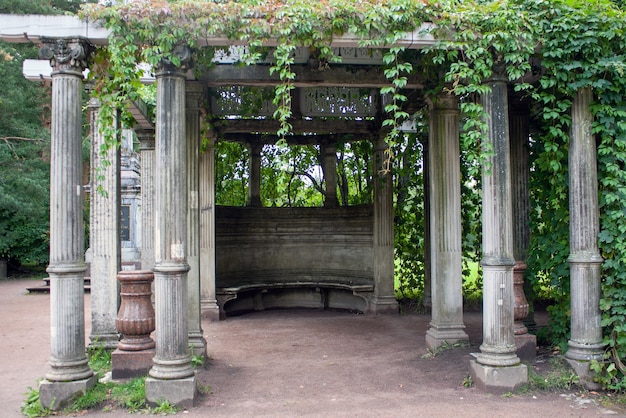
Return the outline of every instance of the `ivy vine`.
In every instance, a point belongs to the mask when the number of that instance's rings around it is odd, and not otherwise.
[[[536,296],[540,291],[555,301],[551,321],[553,343],[565,346],[569,331],[568,210],[568,150],[572,94],[581,87],[592,87],[595,96],[592,110],[595,120],[592,131],[597,138],[601,220],[600,246],[604,259],[602,308],[609,366],[597,366],[602,383],[617,390],[626,388],[621,359],[626,355],[626,145],[626,18],[621,1],[591,0],[436,1],[396,0],[347,2],[343,0],[271,0],[209,1],[193,0],[167,1],[145,0],[112,7],[89,5],[83,9],[84,16],[103,22],[111,32],[108,46],[99,49],[93,73],[98,81],[94,92],[101,98],[103,126],[113,126],[112,121],[141,90],[137,63],[159,64],[164,58],[176,63],[175,46],[184,43],[195,49],[204,63],[209,63],[213,49],[204,45],[213,37],[222,37],[232,44],[248,44],[245,64],[257,63],[267,47],[273,46],[271,70],[281,81],[275,89],[276,118],[280,123],[279,135],[287,135],[291,128],[291,95],[295,77],[292,52],[301,45],[315,52],[325,66],[337,61],[330,47],[333,38],[349,32],[361,40],[359,46],[384,48],[384,72],[390,84],[380,91],[388,97],[383,125],[389,129],[387,137],[391,151],[404,139],[398,128],[408,116],[406,86],[408,76],[417,73],[428,74],[427,94],[445,91],[459,96],[464,120],[462,147],[467,169],[476,176],[489,149],[482,146],[486,128],[483,110],[476,97],[490,91],[485,82],[499,70],[519,92],[532,98],[533,107],[531,199],[531,246],[529,250],[527,274]],[[438,40],[415,56],[396,43],[407,34],[422,31]],[[114,131],[106,132],[109,144],[115,143]]]

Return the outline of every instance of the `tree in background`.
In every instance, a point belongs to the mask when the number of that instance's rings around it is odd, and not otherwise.
[[[0,42],[0,77],[2,84],[0,91],[0,164],[0,239],[0,258],[7,259],[14,265],[44,265],[48,263],[49,241],[49,159],[50,135],[48,129],[48,105],[50,101],[48,89],[42,84],[30,82],[22,76],[22,64],[25,59],[38,58],[38,48],[31,44],[11,44]],[[76,11],[84,1],[62,0],[34,1],[28,0],[0,0],[0,13],[21,14],[57,14]]]

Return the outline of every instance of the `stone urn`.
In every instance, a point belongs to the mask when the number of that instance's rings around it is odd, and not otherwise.
[[[132,271],[122,271],[118,273],[117,278],[120,283],[121,303],[116,320],[116,327],[122,338],[118,345],[118,349],[124,351],[140,351],[155,348],[155,343],[150,335],[155,329],[155,314],[151,299],[151,286],[154,279],[154,272],[146,270],[134,270]]]

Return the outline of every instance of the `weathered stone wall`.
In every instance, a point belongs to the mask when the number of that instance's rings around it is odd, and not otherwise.
[[[216,287],[221,288],[253,283],[269,283],[303,281],[331,282],[335,281],[352,284],[373,284],[373,206],[364,206],[329,208],[278,208],[216,207]]]

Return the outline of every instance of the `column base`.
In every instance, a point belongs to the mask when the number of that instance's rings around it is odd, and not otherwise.
[[[583,361],[565,358],[565,360],[576,374],[579,378],[579,383],[583,385],[586,389],[591,390],[599,390],[603,387],[598,383],[594,382],[594,378],[595,374],[590,368],[590,361]]]
[[[462,330],[466,327],[463,325],[449,325],[444,327],[435,325],[431,323],[431,327],[426,333],[425,338],[428,349],[433,350],[445,344],[454,344],[458,342],[469,342],[469,336]]]
[[[199,356],[206,357],[206,351],[207,345],[205,340],[203,337],[202,333],[190,333],[188,337],[188,341],[190,349],[191,354],[195,356]]]
[[[148,377],[145,382],[146,400],[150,406],[157,406],[159,401],[166,401],[181,408],[190,409],[193,405],[197,391],[197,386],[196,375],[183,379],[165,380]]]
[[[577,343],[571,340],[568,343],[568,349],[565,356],[568,359],[580,361],[589,361],[593,360],[602,361],[604,354],[604,345],[601,343],[591,344]]]
[[[112,333],[108,334],[91,334],[89,338],[90,338],[90,343],[88,344],[88,348],[93,349],[103,348],[103,349],[112,351],[117,349],[120,337],[119,333]]]
[[[211,301],[201,301],[201,318],[210,322],[215,322],[220,320],[220,310],[216,300]]]
[[[85,379],[75,381],[59,382],[46,380],[42,380],[39,385],[39,397],[42,407],[48,409],[55,411],[63,409],[77,398],[85,394],[87,390],[93,388],[97,380],[97,374]]]
[[[516,355],[523,361],[532,361],[536,358],[536,354],[537,344],[535,335],[526,333],[527,334],[523,334],[515,335]]]
[[[474,383],[478,389],[491,393],[498,394],[509,392],[528,382],[528,371],[526,365],[520,364],[513,366],[501,367],[482,365],[473,358],[470,362],[470,374]]]
[[[372,314],[399,314],[399,306],[397,301],[395,297],[389,296],[384,297],[374,297],[371,301],[367,313]]]
[[[112,372],[112,379],[119,379],[132,378],[142,376],[146,376],[153,364],[153,358],[155,354],[155,349],[144,350],[140,351],[125,351],[117,349],[111,354]]]

